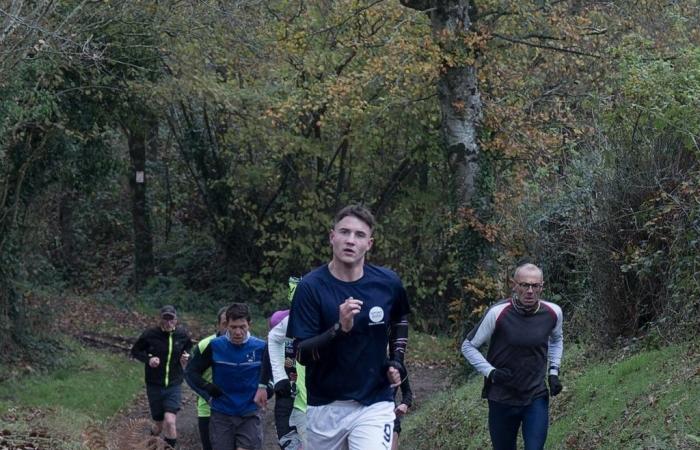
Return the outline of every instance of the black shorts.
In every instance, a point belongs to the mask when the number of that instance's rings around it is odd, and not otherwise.
[[[163,421],[165,412],[177,414],[181,406],[181,384],[174,385],[166,387],[150,384],[146,385],[147,394],[151,416],[154,421]]]

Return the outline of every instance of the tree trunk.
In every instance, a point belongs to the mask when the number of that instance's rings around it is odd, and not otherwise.
[[[28,336],[36,336],[29,324],[22,324],[23,310],[24,312],[22,297],[15,289],[15,283],[17,276],[18,257],[16,244],[17,240],[15,230],[5,222],[0,221],[0,347],[5,348],[14,348],[19,343],[32,338]],[[7,205],[0,205],[0,216],[3,208]],[[8,359],[0,356],[0,362]]]
[[[452,172],[455,183],[455,198],[457,207],[465,207],[470,205],[475,192],[476,180],[479,170],[478,155],[479,157],[478,130],[482,117],[482,103],[478,86],[477,73],[475,65],[461,66],[446,66],[437,87],[440,107],[442,115],[442,133],[452,168]],[[405,7],[427,12],[431,19],[433,35],[442,45],[444,51],[450,53],[452,48],[464,45],[460,38],[468,32],[472,24],[469,14],[470,4],[469,0],[400,0]]]
[[[154,272],[153,241],[147,204],[146,165],[146,141],[148,128],[136,125],[127,131],[129,151],[131,164],[130,185],[132,196],[132,212],[134,244],[134,286],[137,291],[144,287],[146,281]]]
[[[74,229],[74,215],[76,203],[76,193],[70,190],[63,193],[59,201],[58,210],[58,221],[60,241],[60,262],[63,266],[66,274],[71,275],[77,271],[76,243]]]

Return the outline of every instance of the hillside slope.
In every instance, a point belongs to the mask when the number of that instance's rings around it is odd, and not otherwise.
[[[700,399],[700,338],[693,341],[660,348],[645,349],[634,352],[627,350],[603,357],[585,353],[579,349],[569,349],[562,375],[565,390],[551,402],[551,425],[546,449],[584,449],[675,449],[700,449],[700,416],[697,411]],[[490,448],[487,426],[487,408],[485,400],[480,398],[482,377],[470,376],[464,383],[434,398],[418,412],[406,419],[402,441],[409,448],[416,450],[461,450]]]

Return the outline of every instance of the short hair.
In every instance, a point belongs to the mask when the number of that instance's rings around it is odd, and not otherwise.
[[[226,313],[226,317],[227,321],[237,320],[243,318],[250,323],[251,319],[250,311],[247,304],[241,303],[233,303],[227,308]]]
[[[543,278],[543,273],[542,269],[537,266],[536,265],[529,262],[523,264],[521,264],[517,266],[513,274],[513,279],[515,279],[520,271],[524,269],[532,270],[533,269],[538,270],[540,274]]]
[[[369,209],[362,205],[354,204],[355,205],[350,205],[343,208],[336,214],[333,220],[333,229],[337,224],[337,223],[344,219],[345,217],[352,216],[364,222],[370,229],[370,231],[373,231],[375,226],[375,219],[373,215]]]
[[[229,307],[230,306],[222,306],[218,311],[216,316],[217,320],[217,325],[221,322],[222,316],[225,320],[226,317],[226,313]]]

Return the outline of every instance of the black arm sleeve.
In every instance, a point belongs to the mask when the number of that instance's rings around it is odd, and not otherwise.
[[[333,340],[345,334],[341,331],[336,331],[335,327],[333,327],[321,334],[303,341],[295,340],[294,344],[296,348],[296,358],[299,363],[303,365],[306,365],[322,358],[327,351],[332,345]]]
[[[217,397],[222,394],[221,389],[216,385],[205,380],[202,375],[206,369],[212,366],[212,353],[211,346],[208,345],[201,353],[197,348],[193,353],[193,356],[186,367],[185,374],[185,379],[189,386],[199,395],[203,398],[208,401],[210,397]]]
[[[272,378],[272,373],[271,364],[269,356],[268,345],[266,344],[263,351],[262,359],[261,364],[261,368],[259,382],[260,385],[265,385],[267,386],[270,382]]]
[[[147,338],[146,336],[147,332],[144,332],[137,340],[132,347],[130,353],[131,357],[140,361],[147,364],[150,358],[147,351],[148,345]]]
[[[403,403],[410,407],[412,405],[413,399],[412,392],[409,381],[408,376],[406,376],[401,385],[401,392],[402,398],[401,403]]]
[[[408,340],[408,324],[407,315],[403,315],[396,321],[391,324],[389,339],[389,358],[404,365],[404,358]]]

